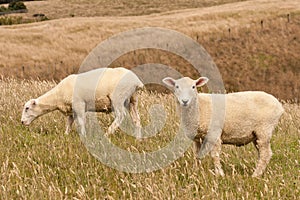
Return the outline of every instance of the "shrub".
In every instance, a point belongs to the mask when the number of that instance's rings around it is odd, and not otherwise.
[[[0,7],[0,12],[6,12],[7,10],[7,8],[3,6]]]
[[[21,16],[15,17],[10,17],[4,16],[6,17],[1,17],[0,20],[0,26],[3,25],[7,25],[20,24],[24,23],[24,21],[22,17]]]
[[[8,9],[11,10],[20,10],[27,9],[25,4],[23,2],[19,1],[14,1],[10,3],[9,2]]]
[[[0,4],[5,4],[10,3],[15,1],[19,1],[17,0],[0,0]],[[21,0],[24,1],[38,1],[36,0]]]

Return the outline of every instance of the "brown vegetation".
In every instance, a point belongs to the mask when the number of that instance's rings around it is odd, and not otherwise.
[[[192,0],[154,0],[150,1],[146,0],[118,0],[116,1],[106,0],[48,0],[46,1],[25,2],[30,12],[26,16],[30,17],[34,13],[43,13],[47,16],[52,19],[66,18],[71,17],[84,17],[107,16],[134,16],[147,15],[155,13],[160,13],[175,10],[187,9],[192,8],[199,8],[223,4],[227,3],[244,1],[246,0],[220,0],[216,1],[212,0],[204,0],[198,1]]]
[[[184,33],[196,40],[205,47],[216,63],[222,75],[227,91],[254,90],[263,90],[273,94],[281,99],[300,99],[299,87],[300,73],[299,55],[300,43],[298,36],[300,29],[300,4],[294,1],[279,1],[269,2],[258,0],[255,4],[251,1],[242,2],[211,7],[173,11],[145,16],[73,18],[48,21],[34,24],[0,27],[0,34],[6,36],[0,38],[0,73],[4,76],[12,76],[20,78],[32,78],[60,80],[69,74],[77,72],[81,63],[88,54],[97,44],[115,34],[135,28],[151,26],[170,28]],[[199,76],[191,72],[191,67],[181,59],[159,51],[150,50],[146,51],[138,51],[124,55],[111,66],[122,66],[131,67],[141,64],[153,62],[165,64],[174,67],[186,76]],[[46,2],[29,2],[43,4]]]
[[[212,160],[208,158],[201,159],[201,165],[195,158],[191,147],[183,156],[167,167],[157,171],[148,173],[132,174],[116,170],[106,166],[90,154],[79,138],[75,130],[69,135],[64,135],[65,119],[59,112],[53,112],[39,118],[28,127],[21,126],[20,120],[23,104],[29,99],[39,96],[55,86],[57,81],[71,73],[76,73],[83,60],[97,44],[115,34],[136,28],[150,26],[169,28],[186,34],[204,46],[214,59],[221,71],[227,91],[248,90],[264,90],[284,99],[299,99],[300,5],[299,0],[254,0],[203,8],[202,2],[221,4],[232,0],[209,1],[167,0],[162,1],[124,0],[117,1],[105,0],[46,0],[48,1],[26,2],[29,12],[18,16],[31,18],[33,14],[42,13],[57,20],[13,26],[0,26],[0,191],[0,199],[275,199],[297,199],[300,195],[299,157],[300,133],[300,105],[292,101],[284,102],[285,112],[271,139],[273,156],[264,175],[260,178],[249,178],[254,169],[257,157],[255,146],[251,145],[242,147],[224,146],[221,157],[226,176],[222,178],[214,176]],[[135,152],[155,151],[169,144],[178,130],[179,123],[172,95],[152,92],[141,92],[139,107],[143,126],[150,123],[149,106],[157,104],[163,105],[167,116],[163,129],[153,137],[140,141],[120,130],[110,138],[113,143],[124,150]],[[132,67],[139,64],[156,62],[173,67],[185,75],[194,77],[198,76],[187,62],[181,58],[169,53],[152,49],[130,52],[116,60],[112,65]],[[113,119],[113,115],[99,114],[99,123],[106,129]],[[107,17],[94,17],[94,16],[110,15]],[[131,16],[137,13],[144,16]],[[15,78],[5,78],[10,75]],[[35,79],[49,79],[44,81]],[[71,16],[67,19],[58,19]]]
[[[12,78],[0,80],[0,109],[1,113],[0,118],[0,193],[1,199],[117,199],[203,199],[296,199],[300,196],[299,156],[300,105],[284,102],[285,112],[271,140],[273,156],[262,178],[250,178],[255,166],[257,155],[254,145],[238,147],[223,145],[221,155],[222,163],[226,176],[221,178],[214,176],[213,167],[211,158],[207,157],[200,162],[196,160],[191,146],[183,156],[165,168],[153,172],[133,174],[123,172],[109,167],[100,162],[89,153],[75,130],[69,135],[64,135],[65,123],[65,116],[58,112],[53,112],[39,118],[28,127],[22,126],[20,122],[22,106],[29,98],[37,97],[55,86],[54,81],[18,80]],[[154,136],[143,140],[137,140],[133,137],[118,129],[115,135],[110,136],[111,141],[120,148],[132,152],[153,152],[169,144],[178,132],[179,120],[176,116],[175,102],[172,95],[141,92],[139,108],[143,125],[149,124],[149,110],[150,106],[159,104],[163,106],[166,114],[166,121],[162,130]],[[99,124],[105,129],[113,121],[113,116],[101,113],[99,117]]]

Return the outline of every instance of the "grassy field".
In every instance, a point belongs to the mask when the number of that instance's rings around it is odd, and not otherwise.
[[[116,1],[104,0],[60,0],[46,0],[48,1],[43,1],[27,2],[25,3],[28,8],[29,12],[25,16],[31,17],[35,13],[43,13],[51,19],[55,19],[73,17],[84,17],[107,16],[134,16],[147,15],[155,13],[160,13],[168,11],[185,9],[194,8],[199,8],[218,5],[228,3],[244,1],[245,0],[220,0],[216,1],[210,0],[203,0],[199,1],[191,0],[178,0],[174,1],[168,0],[155,0],[151,1],[143,0],[120,0]]]
[[[32,14],[42,13],[52,20],[34,23],[9,26],[0,26],[0,176],[0,200],[21,199],[298,199],[300,195],[300,104],[300,65],[299,61],[300,43],[300,0],[250,0],[246,1],[232,0],[178,0],[174,1],[166,0],[120,0],[116,1],[102,0],[48,0],[44,1],[25,2],[29,13],[10,15],[27,19],[33,19]],[[27,100],[38,96],[55,86],[57,82],[69,74],[76,73],[83,60],[97,44],[115,34],[140,27],[162,27],[178,31],[187,35],[202,45],[214,59],[222,75],[226,91],[264,90],[284,100],[285,111],[271,141],[273,156],[263,176],[259,178],[251,178],[257,159],[257,152],[252,144],[243,147],[223,146],[222,161],[225,177],[214,177],[212,159],[207,157],[200,162],[195,158],[192,147],[180,158],[170,165],[160,170],[148,173],[132,174],[119,171],[106,166],[90,154],[74,129],[70,135],[64,135],[65,119],[59,112],[50,113],[36,120],[28,127],[21,126],[20,119],[23,106]],[[158,150],[172,141],[178,126],[173,95],[153,92],[143,92],[140,97],[139,105],[143,126],[149,123],[149,106],[155,104],[163,104],[167,115],[167,121],[161,132],[152,138],[139,141],[119,130],[109,140],[124,150],[135,152]],[[167,65],[177,70],[184,75],[193,77],[200,76],[191,70],[191,65],[181,58],[166,52],[150,49],[134,51],[122,56],[113,63],[110,67],[125,66],[130,68],[140,64],[151,63],[159,63]],[[113,119],[112,114],[98,114],[100,124],[106,129]]]
[[[75,130],[69,135],[64,134],[65,125],[63,116],[57,112],[51,113],[38,119],[29,127],[23,127],[20,122],[22,106],[28,99],[36,97],[55,86],[55,82],[43,81],[21,81],[14,79],[1,79],[0,84],[0,91],[1,95],[0,104],[0,153],[0,199],[139,199],[291,199],[297,199],[300,194],[300,147],[300,106],[291,102],[284,103],[285,112],[278,127],[274,133],[272,141],[273,156],[264,175],[259,178],[251,178],[257,158],[256,150],[252,144],[243,147],[223,146],[222,163],[226,176],[222,178],[213,176],[213,167],[211,157],[206,157],[201,164],[194,158],[192,147],[182,157],[166,168],[149,173],[132,174],[119,171],[106,166],[89,154]],[[175,107],[172,95],[166,95],[144,92],[141,94],[139,107],[143,124],[147,124],[149,119],[148,110],[150,105],[159,103],[164,106],[168,117],[163,131],[151,138],[138,141],[120,131],[109,138],[117,145],[129,151],[141,150],[148,151],[153,151],[169,143],[174,136],[178,123],[175,113]],[[111,115],[99,114],[99,122],[103,127],[107,127],[113,119]]]
[[[300,29],[300,5],[299,1],[290,0],[286,1],[276,0],[271,1],[255,0],[238,2],[207,7],[202,7],[179,10],[173,10],[154,14],[138,16],[112,16],[82,17],[78,15],[74,17],[52,20],[36,23],[11,26],[0,26],[0,41],[0,74],[20,78],[49,79],[60,80],[69,74],[77,72],[80,65],[89,52],[101,42],[113,35],[136,28],[149,27],[162,27],[178,31],[187,35],[202,45],[211,55],[222,74],[225,86],[228,91],[255,90],[264,90],[282,99],[300,99],[299,87],[300,83],[299,62],[300,40],[298,36]],[[149,62],[159,62],[180,70],[185,76],[196,76],[191,74],[189,66],[179,60],[169,55],[161,56],[161,52],[149,51],[151,52],[136,52],[126,55],[115,62],[113,66],[123,66],[130,67]],[[27,2],[34,4],[48,4],[53,6],[52,11],[55,7],[54,1],[44,1],[40,2]],[[288,23],[287,13],[291,17]],[[195,3],[200,1],[185,1]],[[166,1],[165,6],[170,4]]]

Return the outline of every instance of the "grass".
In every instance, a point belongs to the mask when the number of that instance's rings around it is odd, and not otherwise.
[[[300,28],[300,4],[292,0],[284,1],[277,0],[271,1],[256,0],[258,2],[246,1],[209,7],[180,10],[174,10],[153,15],[133,16],[79,17],[67,18],[35,23],[11,26],[4,26],[0,28],[0,34],[5,36],[0,38],[0,73],[4,76],[11,76],[21,78],[38,78],[58,81],[72,73],[76,73],[83,60],[99,43],[113,35],[136,28],[147,27],[161,27],[179,31],[199,42],[210,54],[219,68],[228,91],[257,90],[264,90],[282,99],[300,99],[300,94],[298,89],[300,84],[299,61],[300,42],[298,35]],[[139,51],[135,52],[142,56],[137,56],[131,53],[115,61],[115,66],[133,67],[137,65],[151,62],[162,63],[177,69],[185,76],[197,76],[190,72],[190,65],[165,53],[151,51]],[[33,2],[34,3],[54,3],[51,1]],[[260,23],[263,18],[265,27],[261,28]],[[287,13],[290,14],[290,22],[287,24]]]
[[[151,173],[132,174],[119,171],[106,166],[91,155],[83,144],[75,130],[69,135],[64,134],[65,125],[63,116],[57,112],[51,113],[38,119],[27,128],[19,124],[23,105],[28,99],[36,97],[54,87],[56,83],[52,81],[31,80],[36,78],[60,80],[68,74],[77,72],[78,67],[87,54],[100,42],[117,33],[139,27],[152,26],[168,28],[182,32],[193,38],[203,45],[213,57],[221,72],[227,89],[231,91],[256,89],[268,91],[283,99],[299,98],[299,28],[300,7],[298,1],[250,1],[240,2],[228,0],[222,1],[191,1],[183,0],[175,1],[118,1],[117,5],[112,1],[81,0],[65,1],[50,0],[48,1],[26,2],[29,13],[14,16],[21,16],[26,20],[36,13],[43,13],[52,20],[36,23],[0,27],[0,55],[0,105],[0,199],[231,199],[297,199],[300,195],[300,149],[300,105],[292,101],[283,102],[286,111],[273,135],[272,142],[273,156],[263,176],[259,178],[251,178],[256,163],[257,153],[252,144],[242,147],[224,146],[221,158],[226,177],[214,177],[212,159],[207,157],[199,163],[195,158],[191,147],[183,156],[167,167]],[[154,137],[140,141],[119,131],[109,138],[113,143],[126,150],[134,152],[153,151],[167,145],[173,138],[179,122],[175,114],[174,102],[171,95],[143,92],[139,103],[143,126],[149,123],[149,105],[157,103],[164,105],[168,115],[166,124],[162,131]],[[183,74],[193,76],[188,63],[164,52],[143,51],[131,52],[115,61],[114,66],[135,66],[139,64],[158,62],[175,68]],[[99,123],[106,128],[113,120],[111,115],[99,114]],[[287,12],[291,16],[289,24],[286,18]],[[5,78],[7,76],[19,77],[19,79]],[[263,30],[260,23],[263,18],[264,22]],[[226,2],[238,2],[230,4]]]
[[[169,11],[185,9],[194,8],[199,8],[218,5],[235,2],[245,1],[243,0],[220,0],[216,1],[208,0],[195,1],[185,0],[179,0],[175,1],[167,0],[162,1],[158,0],[149,1],[145,0],[120,0],[116,1],[102,0],[71,0],[73,1],[67,0],[62,1],[56,0],[47,0],[49,1],[31,2],[27,2],[25,3],[29,11],[29,12],[26,16],[30,17],[33,13],[43,13],[52,19],[67,18],[72,16],[77,17],[84,17],[107,16],[137,16],[146,15],[165,12]]]
[[[0,82],[0,91],[1,95],[0,104],[0,153],[0,193],[1,199],[135,199],[271,199],[297,199],[300,194],[300,162],[299,158],[300,150],[300,106],[292,102],[285,102],[284,106],[286,111],[273,135],[272,142],[273,156],[264,175],[260,178],[250,178],[255,166],[257,155],[253,145],[248,145],[243,147],[223,146],[222,163],[226,176],[222,178],[213,176],[212,160],[207,156],[200,165],[195,158],[191,148],[180,158],[169,166],[160,170],[149,173],[133,174],[122,172],[108,167],[98,161],[88,152],[75,131],[68,135],[64,134],[65,125],[63,116],[57,112],[46,115],[34,121],[30,127],[23,127],[20,123],[22,106],[28,99],[36,97],[55,86],[55,82],[49,81],[21,80],[2,78]],[[167,144],[174,136],[178,120],[175,116],[175,106],[172,96],[153,93],[143,92],[140,98],[140,109],[143,125],[148,124],[149,120],[148,113],[149,105],[157,103],[163,104],[168,114],[167,122],[162,132],[154,137],[143,141],[138,141],[120,131],[110,138],[115,144],[129,151],[142,150],[151,151]],[[113,116],[100,113],[99,120],[105,128],[111,121]]]

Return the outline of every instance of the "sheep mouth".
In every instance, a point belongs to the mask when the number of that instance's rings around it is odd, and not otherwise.
[[[190,105],[189,102],[185,102],[180,104],[182,105],[180,106],[187,107]]]
[[[30,124],[30,122],[21,121],[22,125],[27,126],[31,125]]]

